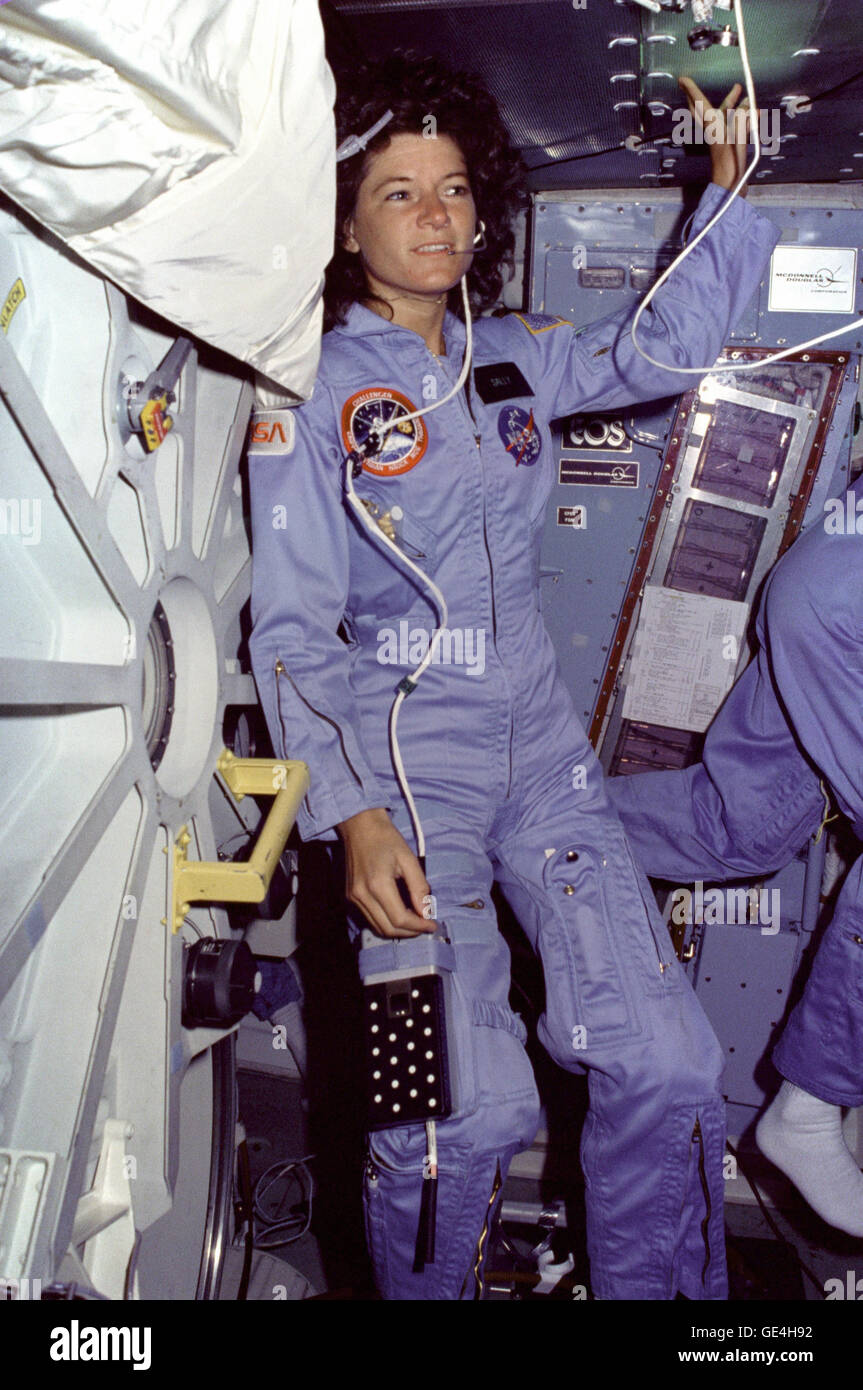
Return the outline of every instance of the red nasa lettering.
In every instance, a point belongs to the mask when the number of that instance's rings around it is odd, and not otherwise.
[[[272,443],[277,441],[286,444],[288,443],[286,432],[282,422],[276,421],[259,420],[254,425],[251,437],[251,443]]]

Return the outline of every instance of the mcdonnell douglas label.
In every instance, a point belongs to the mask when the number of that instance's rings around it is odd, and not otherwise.
[[[637,488],[639,480],[639,465],[637,460],[620,460],[585,458],[565,458],[560,460],[559,469],[559,483],[564,484],[576,484],[596,486]]]

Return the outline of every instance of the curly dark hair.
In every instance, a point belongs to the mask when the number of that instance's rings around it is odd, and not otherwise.
[[[514,233],[512,223],[516,212],[526,204],[526,170],[503,125],[496,102],[475,74],[452,70],[441,61],[408,51],[394,51],[381,61],[364,65],[352,74],[349,88],[341,84],[336,105],[337,140],[366,131],[389,109],[394,116],[369,143],[366,150],[339,162],[338,169],[335,253],[327,269],[324,295],[325,329],[343,322],[352,303],[371,298],[360,258],[342,245],[342,229],[354,210],[359,187],[369,167],[369,156],[386,148],[392,136],[401,133],[421,134],[429,131],[429,117],[434,117],[436,133],[452,138],[464,156],[478,216],[485,222],[486,249],[475,258],[467,280],[472,311],[480,312],[493,306],[499,298],[504,281],[503,270],[513,264]],[[461,295],[457,286],[449,294],[449,309],[462,315]]]

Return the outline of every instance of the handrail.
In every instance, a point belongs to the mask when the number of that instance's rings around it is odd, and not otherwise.
[[[175,934],[182,925],[192,903],[200,901],[258,903],[263,900],[296,818],[298,808],[309,786],[308,766],[300,761],[259,758],[238,758],[224,748],[217,764],[218,770],[237,801],[249,794],[257,796],[269,795],[275,797],[250,858],[245,862],[220,862],[188,861],[186,850],[192,839],[187,826],[181,828],[174,845],[173,905],[172,930]]]

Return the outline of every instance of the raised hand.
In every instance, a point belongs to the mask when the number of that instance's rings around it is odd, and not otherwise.
[[[739,82],[734,85],[718,108],[714,108],[691,78],[682,76],[678,82],[686,96],[690,111],[696,123],[699,138],[703,138],[710,151],[712,182],[729,189],[735,186],[747,167],[747,145],[750,128],[757,115],[750,112],[746,98],[737,106],[744,89]],[[743,185],[739,196],[745,196],[747,186]]]

